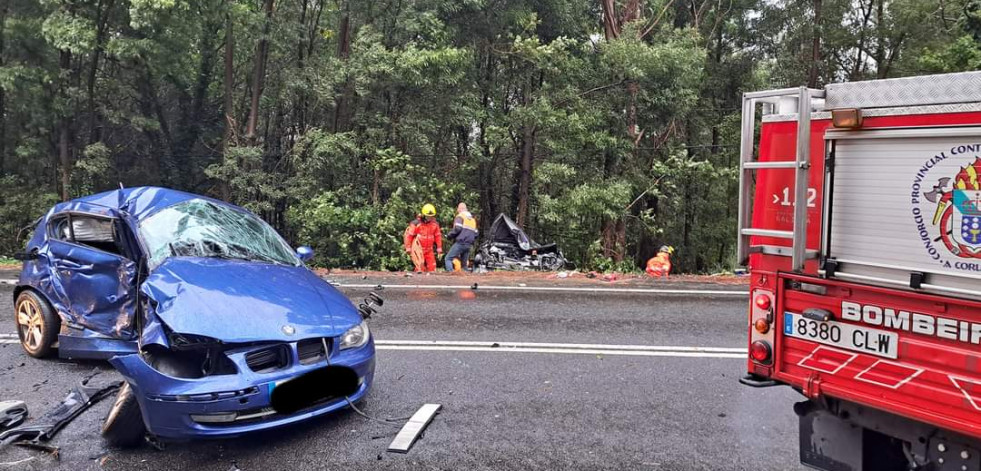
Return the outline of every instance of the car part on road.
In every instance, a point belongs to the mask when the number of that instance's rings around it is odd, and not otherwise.
[[[48,356],[51,352],[60,328],[60,319],[54,312],[50,304],[33,291],[28,289],[21,292],[17,297],[15,310],[18,335],[22,346],[26,353],[35,358],[42,358]]]
[[[359,313],[362,315],[363,319],[369,319],[373,314],[377,313],[376,307],[383,307],[384,301],[379,295],[374,292],[370,292],[367,298],[365,298],[358,308]]]
[[[60,404],[39,419],[28,425],[23,425],[0,434],[0,447],[15,441],[21,440],[18,444],[23,443],[41,445],[45,442],[50,441],[60,430],[86,410],[117,390],[121,384],[120,380],[92,387],[79,385],[74,387]]]
[[[127,381],[120,387],[115,401],[106,418],[101,431],[102,435],[109,445],[119,448],[132,448],[142,443],[146,434],[146,428],[143,420],[142,413],[135,394]]]
[[[441,404],[424,404],[408,421],[399,432],[390,444],[387,450],[390,452],[401,453],[407,453],[417,439],[431,422],[441,408]]]
[[[24,422],[28,414],[28,410],[24,401],[12,400],[0,401],[0,431],[6,430],[17,426]]]

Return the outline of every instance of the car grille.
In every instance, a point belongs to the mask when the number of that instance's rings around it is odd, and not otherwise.
[[[261,349],[250,352],[245,355],[245,359],[248,366],[252,371],[259,373],[265,373],[284,368],[289,364],[289,351],[286,345],[278,345],[276,346]]]
[[[306,365],[316,363],[325,360],[327,356],[326,352],[324,339],[329,349],[330,344],[330,339],[315,338],[303,340],[297,343],[297,351],[300,364]]]

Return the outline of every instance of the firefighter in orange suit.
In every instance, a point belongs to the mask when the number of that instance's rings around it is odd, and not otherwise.
[[[423,217],[421,214],[417,214],[415,219],[412,220],[406,228],[403,235],[403,242],[406,253],[409,254],[416,272],[422,272],[424,267],[424,257],[422,247],[419,241],[415,236],[417,226],[421,224]]]
[[[670,246],[662,246],[658,251],[657,255],[648,260],[646,267],[646,273],[653,277],[657,278],[662,277],[667,278],[671,269],[670,255],[674,252],[674,248]]]
[[[418,243],[421,247],[424,263],[423,271],[432,272],[436,270],[436,254],[442,254],[442,240],[441,231],[438,223],[435,218],[436,214],[435,207],[431,204],[425,204],[422,209],[423,220],[417,225],[415,225],[412,236],[412,243]],[[436,248],[435,254],[433,248],[434,244]]]

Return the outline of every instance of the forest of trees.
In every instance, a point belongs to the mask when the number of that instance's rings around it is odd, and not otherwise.
[[[318,265],[402,270],[409,265],[400,248],[402,229],[424,202],[436,204],[441,222],[449,223],[456,202],[467,201],[485,230],[499,212],[508,213],[537,240],[556,241],[576,266],[603,269],[634,269],[663,243],[676,246],[675,267],[690,272],[722,271],[733,264],[740,95],[750,90],[978,69],[981,65],[981,0],[0,0],[0,256],[22,248],[25,227],[56,201],[126,185],[160,185],[218,197],[249,208],[270,222],[293,243],[314,246]]]

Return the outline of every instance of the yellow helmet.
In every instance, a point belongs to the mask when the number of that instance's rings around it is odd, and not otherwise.
[[[424,216],[433,217],[436,215],[436,211],[434,205],[430,204],[427,203],[422,207],[421,212]]]

